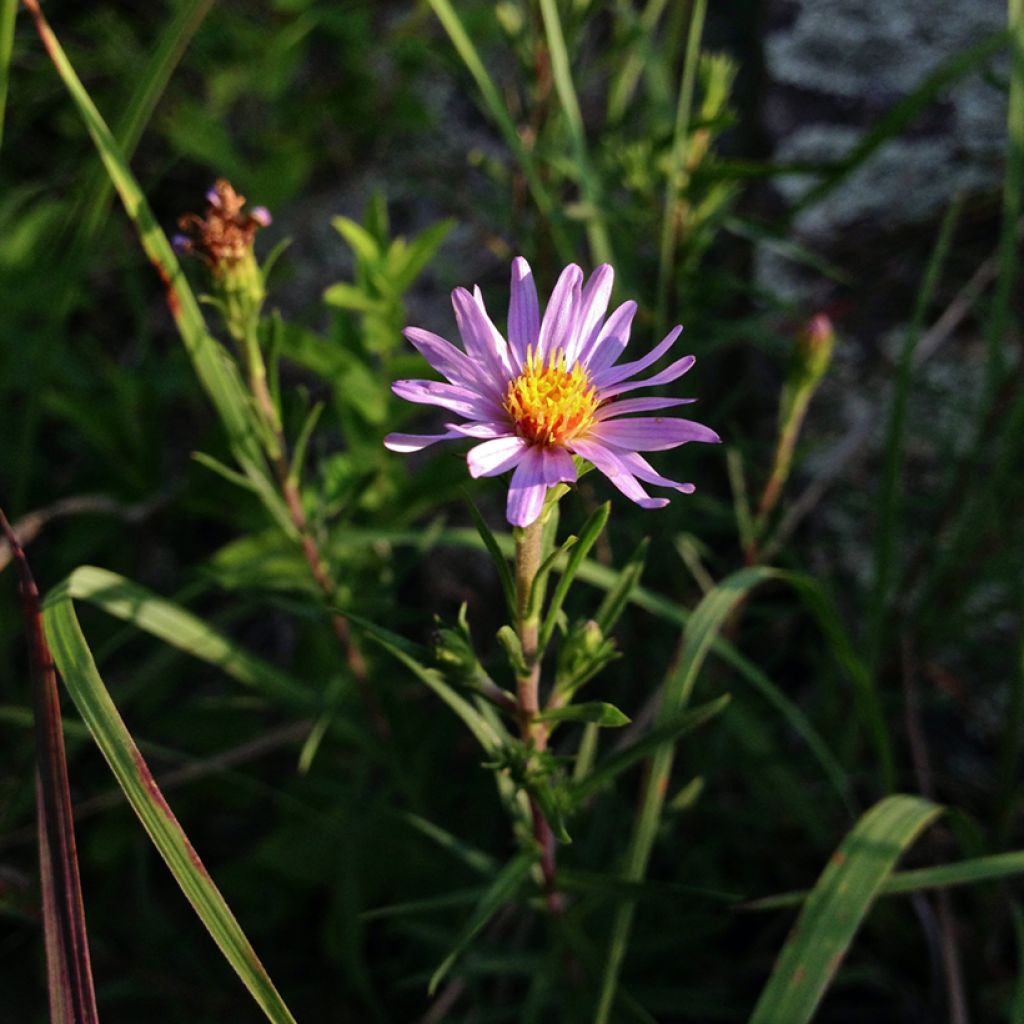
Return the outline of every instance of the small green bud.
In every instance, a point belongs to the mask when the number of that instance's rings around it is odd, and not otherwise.
[[[812,386],[817,384],[825,374],[830,364],[835,346],[835,331],[831,320],[825,313],[819,313],[811,318],[797,338],[794,356],[794,370],[798,370],[806,382]]]

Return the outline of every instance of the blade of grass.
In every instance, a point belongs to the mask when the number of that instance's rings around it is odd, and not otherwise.
[[[56,673],[44,630],[37,588],[20,541],[0,509],[0,529],[8,542],[18,575],[20,600],[29,644],[37,770],[36,775],[37,821],[44,929],[51,1024],[98,1024],[98,1020],[76,846],[73,816]]]
[[[255,417],[236,367],[208,332],[200,308],[166,236],[159,226],[142,191],[128,166],[123,153],[71,64],[44,16],[37,0],[24,0],[24,5],[34,18],[37,31],[53,64],[70,95],[95,145],[110,178],[138,234],[141,245],[163,282],[168,306],[198,376],[224,424],[234,454],[258,490],[265,505],[289,536],[295,535],[288,514],[267,472]]]
[[[1024,850],[975,858],[954,863],[893,873],[884,882],[879,890],[879,895],[901,895],[928,890],[1000,880],[1024,874]],[[778,894],[747,902],[739,909],[755,911],[773,910],[801,905],[810,895],[810,890]]]
[[[2,141],[14,38],[15,23],[18,6],[18,0],[0,0],[0,147],[2,147]]]
[[[625,58],[621,60],[609,86],[608,121],[612,124],[617,124],[621,121],[634,94],[645,64],[651,53],[654,32],[667,4],[667,0],[649,0],[636,23],[637,35]],[[632,16],[632,5],[624,5],[624,12]]]
[[[670,721],[685,709],[705,659],[717,634],[741,600],[758,584],[779,577],[777,570],[763,568],[748,568],[732,574],[721,582],[700,601],[685,628],[682,655],[678,665],[663,683],[661,705],[656,725]],[[675,755],[674,744],[669,740],[658,747],[652,757],[644,785],[622,876],[627,881],[639,882],[644,878],[659,823]],[[630,938],[635,907],[631,902],[619,907],[614,918],[603,978],[594,1019],[595,1024],[607,1024],[614,1002],[619,976]]]
[[[912,374],[914,352],[952,244],[952,239],[960,208],[960,200],[953,202],[944,217],[919,290],[902,353],[890,412],[885,449],[885,458],[879,497],[879,517],[875,529],[874,576],[868,611],[867,666],[873,679],[877,671],[883,640],[882,634],[895,570],[894,561],[900,506],[900,477],[902,462],[904,424]]]
[[[548,223],[555,247],[564,263],[573,259],[573,246],[564,230],[557,205],[541,178],[532,154],[523,143],[510,114],[479,53],[449,0],[427,0],[431,8],[447,33],[459,56],[476,83],[488,111],[500,129],[525,178],[538,211]]]
[[[974,71],[1006,46],[1008,39],[1007,31],[999,31],[955,54],[926,76],[918,87],[894,105],[845,157],[831,168],[826,178],[808,191],[790,211],[790,219],[823,199],[840,185],[886,142],[909,126],[920,113],[942,93],[956,82]]]
[[[695,83],[700,54],[700,45],[708,0],[692,0],[686,49],[682,68],[672,144],[666,181],[659,258],[656,311],[656,334],[660,336],[665,328],[676,241],[676,211],[687,160]]]
[[[868,911],[901,854],[910,846],[922,830],[941,813],[941,808],[917,796],[897,795],[887,797],[866,812],[843,841],[818,880],[788,938],[750,1020],[750,1024],[805,1024],[810,1021]]]
[[[591,258],[594,264],[613,262],[612,245],[604,218],[600,182],[592,166],[588,152],[584,125],[577,95],[573,82],[569,56],[555,0],[540,0],[540,7],[551,63],[551,69],[556,91],[568,126],[582,196],[587,206],[586,227]]]
[[[115,124],[114,135],[126,161],[131,159],[160,99],[191,41],[213,6],[213,0],[181,0],[174,15],[162,30],[157,45],[140,76],[133,81],[133,89],[127,105]],[[82,208],[77,233],[85,242],[93,238],[107,211],[113,187],[111,178],[101,172],[90,184]]]
[[[269,1020],[277,1024],[296,1024],[293,1018],[209,874],[171,810],[105,688],[76,616],[70,591],[64,587],[48,596],[43,612],[44,624],[55,662],[69,692],[94,739],[149,836],[210,935]]]

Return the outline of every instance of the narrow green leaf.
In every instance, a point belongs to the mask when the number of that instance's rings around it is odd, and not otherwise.
[[[587,208],[586,225],[591,257],[594,264],[613,261],[611,241],[604,218],[599,176],[594,172],[588,152],[582,115],[572,76],[569,57],[557,5],[555,0],[539,0],[556,91],[568,126],[583,198]]]
[[[756,1006],[749,1024],[805,1024],[810,1021],[869,909],[900,856],[941,812],[941,807],[919,797],[896,794],[881,801],[864,814],[836,851],[808,898]]]
[[[311,408],[304,421],[293,450],[288,477],[291,484],[297,486],[301,479],[303,466],[309,441],[325,407],[325,403],[317,402]]]
[[[1024,874],[1024,850],[975,858],[954,863],[894,873],[887,878],[879,890],[879,895],[898,895],[927,890],[999,880]],[[801,905],[809,897],[809,890],[779,894],[750,901],[744,904],[742,909],[757,911],[772,910]]]
[[[161,229],[108,126],[85,89],[39,7],[38,0],[25,0],[25,5],[34,18],[37,30],[91,137],[128,214],[136,228],[142,246],[164,284],[168,306],[199,378],[224,424],[236,455],[248,474],[259,474],[264,464],[253,414],[236,368],[221,348],[209,335],[198,304],[166,236]]]
[[[167,803],[106,690],[78,622],[69,589],[63,588],[48,597],[43,617],[54,660],[68,690],[93,737],[148,834],[209,933],[269,1020],[277,1024],[295,1024],[294,1019]]]
[[[596,766],[592,772],[574,785],[574,797],[583,798],[606,786],[625,770],[652,754],[665,743],[676,743],[680,738],[714,718],[728,706],[732,695],[726,694],[696,708],[680,712],[662,721],[636,742],[614,754]]]
[[[257,492],[257,487],[249,477],[233,469],[209,454],[200,451],[196,451],[191,454],[193,460],[230,483],[246,490]]]
[[[487,70],[485,64],[450,0],[427,0],[447,33],[460,57],[476,83],[488,111],[497,124],[523,173],[538,211],[548,224],[555,247],[562,259],[567,262],[573,258],[573,248],[559,221],[559,213],[556,202],[547,189],[534,161],[533,155],[525,146],[500,92]]]
[[[580,704],[571,704],[564,707],[547,709],[536,716],[539,721],[558,723],[563,722],[582,722],[591,723],[603,727],[620,727],[629,724],[630,720],[622,711],[610,703],[602,702],[587,702]]]
[[[371,265],[375,265],[381,261],[383,254],[376,240],[370,232],[360,224],[344,216],[336,216],[331,219],[332,225],[346,241],[361,262]]]
[[[531,854],[520,854],[503,867],[493,882],[487,889],[460,933],[451,951],[431,977],[428,988],[428,994],[433,995],[437,987],[461,955],[498,910],[516,896],[523,881],[531,870],[534,860]]]
[[[502,744],[502,738],[484,716],[469,702],[448,685],[440,671],[424,664],[421,659],[410,652],[411,644],[403,638],[361,617],[346,611],[337,610],[339,614],[343,614],[382,648],[403,664],[449,706],[463,721],[487,753],[494,753]]]
[[[323,292],[323,300],[328,306],[364,313],[376,313],[383,312],[386,307],[383,301],[369,294],[357,286],[342,282],[330,286]]]
[[[0,146],[2,146],[3,131],[14,37],[15,20],[19,4],[17,0],[0,0]]]
[[[661,705],[657,725],[661,725],[685,708],[707,654],[719,631],[735,608],[754,586],[779,576],[777,570],[757,567],[741,570],[727,577],[703,598],[691,616],[684,630],[682,655],[678,665],[663,685]],[[635,823],[624,874],[627,880],[639,881],[644,877],[658,827],[674,759],[674,745],[665,741],[653,754]],[[631,933],[634,908],[631,903],[619,908],[613,924],[606,966],[594,1024],[606,1024],[613,1005],[619,976]]]
[[[400,295],[404,294],[413,284],[433,257],[455,225],[455,219],[448,219],[431,226],[410,242],[404,256],[402,267],[394,277],[393,284],[395,291]]]
[[[604,636],[608,636],[630,600],[643,572],[649,541],[646,537],[639,545],[627,563],[613,580],[594,617]]]
[[[550,601],[545,620],[540,632],[539,650],[542,654],[546,649],[555,630],[559,615],[570,588],[584,560],[605,527],[609,518],[611,506],[610,502],[606,502],[595,510],[580,530],[579,539],[572,549]]]
[[[361,912],[359,918],[363,921],[368,921],[430,913],[440,910],[476,904],[486,890],[482,887],[476,886],[470,888],[454,891],[438,896],[388,905]]]
[[[464,491],[465,496],[474,525],[494,563],[498,573],[510,620],[514,621],[517,613],[516,604],[515,585],[507,557],[502,552],[495,536],[481,514],[468,492]]]
[[[286,674],[246,650],[188,611],[115,573],[91,566],[84,566],[77,569],[47,595],[46,606],[73,600],[84,600],[105,612],[157,637],[176,649],[218,667],[233,679],[304,711],[318,710],[323,704],[316,695]]]

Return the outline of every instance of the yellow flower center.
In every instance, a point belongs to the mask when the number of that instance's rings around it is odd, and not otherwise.
[[[564,352],[557,351],[545,362],[534,351],[529,351],[524,371],[509,383],[504,407],[515,423],[518,434],[531,444],[555,445],[564,443],[590,426],[599,403],[596,391],[585,368],[578,364],[569,370]]]

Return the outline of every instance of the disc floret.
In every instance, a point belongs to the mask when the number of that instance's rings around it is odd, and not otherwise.
[[[577,362],[570,370],[564,350],[555,351],[546,359],[530,348],[521,373],[510,381],[504,403],[520,437],[532,445],[562,445],[590,427],[600,402],[595,388],[585,367]]]

